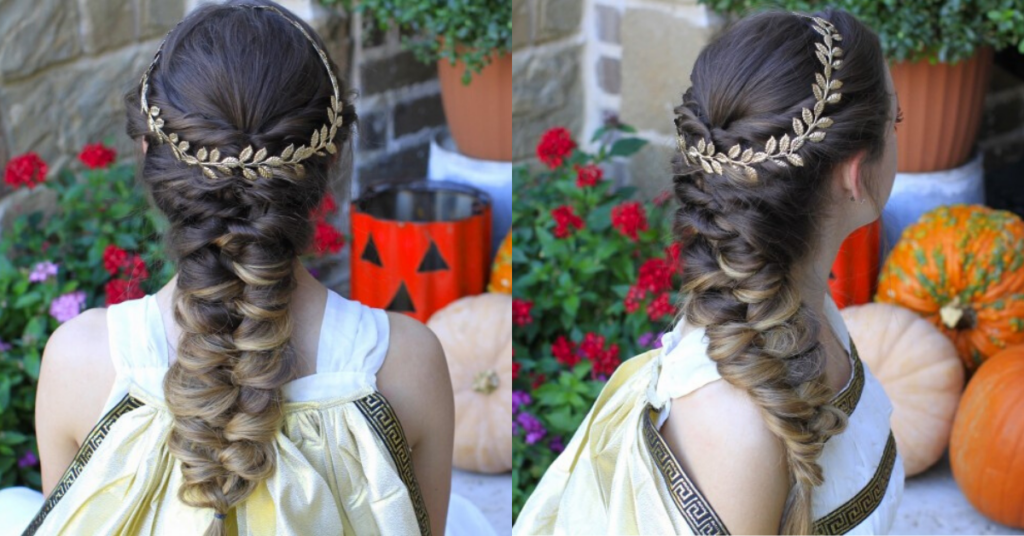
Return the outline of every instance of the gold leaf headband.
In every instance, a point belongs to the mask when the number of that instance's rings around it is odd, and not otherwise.
[[[679,149],[689,163],[701,166],[705,172],[723,175],[723,163],[742,169],[750,182],[757,182],[757,171],[751,166],[769,160],[782,167],[792,166],[803,167],[803,160],[796,152],[806,141],[819,142],[825,138],[825,130],[833,124],[832,118],[821,117],[825,104],[834,104],[840,102],[841,94],[835,91],[842,87],[842,82],[832,77],[834,71],[841,68],[843,50],[833,43],[843,40],[832,23],[822,18],[800,15],[813,21],[812,28],[822,35],[824,44],[815,43],[817,57],[824,67],[823,73],[816,73],[812,88],[816,101],[812,109],[803,108],[801,117],[793,117],[792,125],[795,136],[791,139],[788,133],[776,140],[775,136],[770,137],[763,151],[756,152],[749,148],[744,149],[738,144],[734,145],[725,152],[717,152],[714,144],[701,138],[696,144],[688,147],[682,135],[677,138]]]
[[[331,68],[326,54],[299,23],[272,6],[256,5],[239,5],[246,8],[263,9],[277,13],[301,31],[314,47],[329,74],[333,89],[330,106],[327,110],[329,122],[313,132],[309,144],[296,147],[292,143],[278,156],[268,156],[266,147],[254,151],[251,145],[242,150],[237,157],[227,156],[222,158],[217,148],[209,150],[205,147],[199,148],[194,156],[188,152],[190,142],[179,139],[176,133],[166,134],[163,130],[164,120],[159,117],[160,109],[156,106],[148,107],[147,98],[149,77],[161,55],[166,36],[153,60],[142,76],[140,106],[142,113],[147,116],[149,130],[155,134],[160,141],[169,143],[175,157],[186,164],[199,166],[204,174],[211,179],[217,179],[214,169],[224,175],[232,175],[235,168],[241,169],[244,177],[253,182],[257,177],[272,178],[271,167],[293,166],[300,179],[305,175],[305,168],[300,162],[314,155],[325,156],[324,150],[333,155],[338,149],[332,144],[338,128],[344,125],[342,114],[342,103],[338,82]]]

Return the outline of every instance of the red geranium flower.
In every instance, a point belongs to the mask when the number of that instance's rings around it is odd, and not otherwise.
[[[531,373],[530,377],[532,378],[531,387],[532,389],[536,389],[542,385],[543,385],[546,380],[546,376],[544,374],[536,373]]]
[[[577,178],[576,185],[581,188],[595,186],[601,179],[603,175],[603,172],[601,168],[595,165],[577,166],[575,168],[577,172]]]
[[[138,280],[112,279],[107,283],[105,288],[108,306],[126,301],[144,297],[145,295],[138,283]]]
[[[646,292],[640,287],[635,285],[631,286],[624,300],[625,309],[628,313],[632,313],[638,310],[640,306],[639,300],[640,301],[646,296]]]
[[[584,340],[579,346],[580,353],[593,363],[592,375],[595,379],[599,376],[607,376],[614,372],[614,371],[621,362],[619,355],[619,349],[618,344],[612,344],[607,348],[605,348],[605,337],[594,333],[587,333]]]
[[[581,359],[576,350],[576,344],[568,339],[563,335],[559,335],[555,342],[551,346],[551,351],[557,362],[570,367],[575,366]]]
[[[517,362],[513,362],[513,378],[518,378],[521,367],[521,364]]]
[[[540,161],[547,165],[550,169],[554,169],[562,165],[564,158],[571,154],[576,145],[572,139],[569,131],[563,127],[555,127],[544,133],[536,149],[537,155]]]
[[[336,253],[345,245],[345,239],[344,235],[331,225],[323,221],[317,221],[314,236],[314,249],[318,255],[323,255],[325,252]]]
[[[146,264],[140,255],[136,254],[130,254],[124,264],[125,271],[130,280],[145,280],[149,278],[149,273]]]
[[[5,172],[4,182],[13,187],[26,186],[31,190],[37,185],[43,183],[48,170],[47,164],[34,152],[29,152],[13,158],[8,163]]]
[[[638,232],[648,230],[648,225],[645,210],[639,202],[634,201],[630,202],[625,202],[612,208],[611,218],[613,226],[634,242],[638,240]]]
[[[337,210],[338,207],[336,201],[331,193],[327,193],[322,199],[319,205],[313,209],[310,215],[312,219],[319,219],[323,218]]]
[[[570,227],[577,229],[582,229],[584,225],[583,220],[574,213],[574,209],[568,205],[562,205],[552,210],[551,214],[557,224],[553,234],[558,238],[567,238],[571,233]]]
[[[675,309],[670,301],[668,292],[663,292],[648,304],[647,311],[649,317],[652,321],[656,321],[663,317],[674,313]]]
[[[111,275],[116,275],[119,270],[126,265],[128,259],[128,255],[126,251],[112,244],[106,247],[103,254],[103,264],[106,271]]]
[[[78,157],[81,162],[87,167],[91,169],[103,168],[108,166],[116,159],[116,152],[112,149],[100,143],[88,144],[84,146]]]
[[[665,251],[667,257],[669,262],[672,273],[677,273],[681,271],[682,265],[681,250],[682,246],[680,242],[673,242]]]
[[[671,287],[671,275],[672,277],[671,265],[664,259],[658,257],[649,259],[642,264],[638,271],[637,286],[647,291],[656,293]]]
[[[517,299],[513,299],[513,324],[516,326],[523,326],[532,322],[531,311],[533,303],[532,301]]]

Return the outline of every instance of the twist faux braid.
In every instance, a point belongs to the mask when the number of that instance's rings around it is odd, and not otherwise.
[[[312,244],[313,227],[307,215],[319,204],[337,167],[329,155],[309,157],[301,180],[292,167],[274,167],[271,176],[253,182],[238,176],[209,181],[200,168],[179,163],[168,144],[159,145],[139,107],[139,85],[125,93],[128,135],[149,141],[141,175],[155,205],[171,223],[164,237],[168,254],[177,265],[178,276],[174,299],[174,320],[182,329],[175,360],[164,380],[165,399],[174,419],[167,449],[181,462],[183,483],[177,494],[185,504],[214,510],[206,535],[225,535],[227,513],[275,471],[275,437],[283,423],[281,386],[296,376],[292,318],[289,313],[298,256]],[[317,52],[302,32],[282,16],[287,9],[263,0],[282,12],[238,8],[239,2],[203,5],[187,16],[166,38],[160,67],[151,74],[149,102],[159,108],[168,128],[201,146],[217,147],[231,155],[252,144],[278,153],[288,145],[306,143],[311,132],[325,123],[333,92],[331,81]],[[346,147],[356,115],[348,97],[340,106],[345,125],[333,140],[339,149]],[[323,48],[313,30],[298,20]]]
[[[710,342],[708,352],[725,381],[745,390],[762,411],[767,427],[785,444],[792,485],[780,528],[783,534],[808,534],[812,531],[811,491],[824,481],[819,459],[826,439],[845,430],[848,416],[829,402],[835,393],[823,378],[824,350],[817,340],[823,322],[802,302],[791,269],[810,255],[814,236],[827,214],[830,173],[834,166],[863,148],[874,158],[882,153],[889,104],[882,56],[877,38],[846,12],[830,10],[816,15],[832,22],[844,36],[843,99],[828,111],[834,122],[826,139],[801,148],[805,166],[760,166],[757,183],[751,184],[743,170],[724,165],[724,174],[710,173],[678,154],[674,159],[674,191],[680,203],[673,229],[684,247],[683,303],[676,320],[705,327]],[[786,12],[767,12],[742,19],[705,48],[698,57],[691,78],[693,84],[675,110],[678,135],[693,139],[706,138],[719,147],[758,146],[790,129],[794,115],[815,102],[810,87],[820,63],[814,57],[816,34],[806,19]]]

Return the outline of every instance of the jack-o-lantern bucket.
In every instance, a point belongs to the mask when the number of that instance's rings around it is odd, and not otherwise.
[[[405,313],[425,323],[435,311],[459,298],[484,292],[489,273],[491,244],[492,202],[486,193],[470,186],[449,181],[430,180],[407,183],[387,183],[368,187],[351,205],[351,298],[366,305]]]

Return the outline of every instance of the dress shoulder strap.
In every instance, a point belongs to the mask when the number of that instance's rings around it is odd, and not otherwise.
[[[130,375],[132,370],[143,368],[167,368],[166,346],[162,323],[154,295],[147,295],[141,298],[122,302],[107,307],[107,322],[110,353],[117,375]]]
[[[346,298],[328,288],[328,299],[317,354],[317,374],[338,372],[349,373],[358,373],[375,376],[384,361],[389,345],[390,325],[386,312],[382,309],[370,307],[357,301]]]

